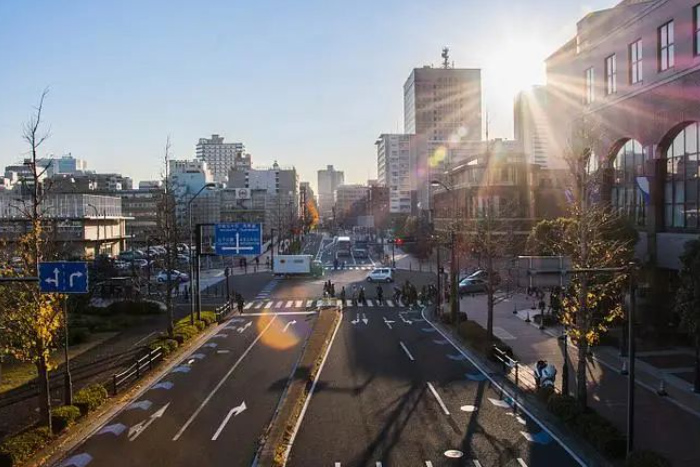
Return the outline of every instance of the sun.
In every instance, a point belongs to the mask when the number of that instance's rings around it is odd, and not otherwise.
[[[546,46],[534,37],[506,37],[494,42],[493,48],[489,51],[484,64],[484,86],[489,94],[495,94],[502,98],[512,99],[519,92],[535,84],[545,84],[545,67],[544,60],[548,54]]]

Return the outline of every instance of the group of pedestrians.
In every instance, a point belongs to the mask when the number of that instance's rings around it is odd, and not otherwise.
[[[335,298],[335,286],[330,279],[328,281],[324,282],[324,286],[323,291],[324,296],[329,297]],[[343,289],[344,291],[344,286]]]

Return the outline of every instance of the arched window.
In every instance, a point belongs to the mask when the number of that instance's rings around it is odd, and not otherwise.
[[[611,200],[613,206],[621,213],[628,216],[639,226],[644,226],[646,222],[647,206],[644,195],[638,184],[637,178],[644,176],[645,156],[642,145],[637,140],[629,140],[618,150],[613,162],[613,174]]]
[[[698,139],[698,123],[691,123],[678,133],[666,151],[666,174],[664,194],[665,203],[664,220],[666,228],[675,229],[694,230],[698,228],[698,207],[700,203],[699,194]]]

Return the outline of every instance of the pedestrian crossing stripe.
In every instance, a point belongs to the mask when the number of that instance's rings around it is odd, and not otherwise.
[[[245,305],[243,309],[246,310],[250,309],[253,305],[254,302],[249,302],[249,303]]]
[[[346,299],[344,305],[341,299],[332,299],[308,299],[286,300],[252,300],[244,305],[243,309],[252,311],[255,310],[261,311],[274,310],[284,310],[319,307],[331,304],[347,308],[355,306],[359,308],[373,308],[382,307],[386,308],[405,307],[404,303],[391,300],[385,300],[381,303],[376,299],[366,299],[365,302],[356,301],[356,305],[353,305],[353,299]]]
[[[303,302],[302,300],[297,300],[295,303],[295,307],[297,307],[298,308],[302,306]]]
[[[268,301],[264,306],[264,309],[268,309],[271,308],[271,307],[273,303],[272,301]]]
[[[307,300],[306,305],[308,307],[312,307],[314,303],[314,301],[312,300]]]
[[[284,303],[283,301],[278,301],[275,307],[276,308],[281,308]]]
[[[376,266],[347,266],[344,268],[334,268],[331,266],[327,266],[323,269],[328,270],[335,270],[339,271],[346,270],[363,270],[367,271],[374,270]]]

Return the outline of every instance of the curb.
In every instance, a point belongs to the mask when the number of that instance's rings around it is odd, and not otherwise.
[[[462,344],[451,329],[446,329],[444,325],[433,321],[426,315],[427,306],[421,313],[424,319],[443,336],[446,340],[469,360],[478,370],[484,374],[493,385],[503,396],[511,399],[514,405],[524,412],[537,424],[551,435],[553,439],[583,467],[611,467],[613,464],[605,459],[595,449],[569,434],[566,430],[561,428],[561,423],[539,407],[535,402],[532,396],[515,387],[513,383],[502,375],[480,356]]]
[[[203,332],[197,339],[191,341],[171,355],[169,359],[164,360],[164,364],[139,380],[123,393],[112,396],[102,409],[95,413],[92,417],[88,416],[85,420],[63,435],[56,438],[54,443],[38,453],[25,463],[23,467],[35,467],[56,465],[75,450],[81,444],[92,436],[110,420],[120,414],[127,405],[147,392],[154,383],[169,373],[171,369],[180,364],[185,360],[213,335],[219,332],[227,323],[228,319],[223,322],[211,327],[208,331]]]

